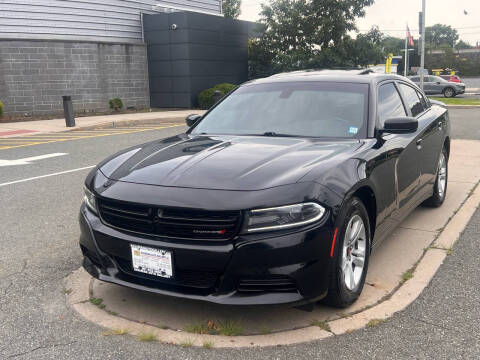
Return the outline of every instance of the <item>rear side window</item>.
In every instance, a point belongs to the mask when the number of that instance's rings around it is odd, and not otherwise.
[[[402,83],[400,83],[399,86],[404,96],[406,103],[407,107],[409,108],[411,112],[413,117],[415,117],[424,111],[424,107],[421,102],[416,90],[413,88],[409,86]]]
[[[425,110],[429,108],[430,108],[430,104],[427,100],[423,94],[417,91],[417,94],[420,99],[421,102]]]
[[[379,87],[378,98],[378,113],[379,125],[381,129],[386,119],[397,117],[406,116],[405,108],[404,107],[399,94],[394,84],[392,83],[387,83]]]

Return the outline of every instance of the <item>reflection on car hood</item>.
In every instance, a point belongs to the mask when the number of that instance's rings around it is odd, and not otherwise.
[[[256,137],[258,136],[194,136],[185,134],[158,141],[151,142],[115,155],[100,165],[100,170],[110,179],[128,182],[154,185],[227,190],[258,190],[297,182],[313,169],[322,166],[334,166],[349,156],[362,144],[357,140],[331,140],[296,138]]]

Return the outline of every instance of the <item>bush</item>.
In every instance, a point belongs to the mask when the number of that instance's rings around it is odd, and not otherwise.
[[[198,96],[198,101],[200,109],[208,109],[214,105],[215,101],[215,91],[220,91],[221,95],[219,96],[222,97],[235,89],[237,86],[232,84],[226,83],[221,83],[223,84],[218,84],[211,88],[202,91]]]
[[[4,106],[3,102],[0,101],[0,117],[3,115],[4,111]]]
[[[116,110],[116,111],[122,108],[123,108],[123,103],[121,99],[119,98],[113,98],[109,100],[109,102],[110,108]]]

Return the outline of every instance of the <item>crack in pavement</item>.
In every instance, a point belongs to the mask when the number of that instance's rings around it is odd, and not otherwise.
[[[7,356],[7,359],[9,359],[25,355],[32,353],[36,351],[44,349],[60,347],[72,345],[78,341],[71,341],[73,342],[65,343],[61,343],[57,344],[47,345],[40,346],[24,352],[20,353],[14,354]]]

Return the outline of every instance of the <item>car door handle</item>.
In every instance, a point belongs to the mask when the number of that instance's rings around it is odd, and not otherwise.
[[[416,142],[417,149],[420,150],[422,147],[423,139],[418,139]]]

